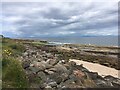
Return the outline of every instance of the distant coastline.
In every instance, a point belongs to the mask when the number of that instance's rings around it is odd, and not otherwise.
[[[79,44],[90,45],[105,46],[118,46],[119,42],[118,43],[119,39],[118,41],[118,36],[83,36],[85,37],[81,36],[77,37],[79,36],[76,37],[72,36],[71,37],[69,36],[67,37],[18,37],[20,38],[16,37],[19,39],[25,39],[36,40],[47,41],[51,44],[57,44],[55,45],[64,44]]]

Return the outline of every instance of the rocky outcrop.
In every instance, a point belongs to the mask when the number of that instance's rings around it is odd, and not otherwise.
[[[72,61],[70,62],[64,60],[60,60],[59,57],[59,55],[55,54],[49,53],[40,49],[38,49],[35,47],[29,46],[31,45],[26,45],[26,50],[24,53],[22,57],[22,64],[28,78],[30,83],[31,88],[39,88],[43,89],[48,88],[60,89],[65,88],[89,88],[97,87],[95,88],[108,87],[120,87],[120,79],[112,77],[113,76],[107,76],[103,78],[104,77],[99,76],[97,72],[91,72],[87,70],[87,69],[82,66],[84,65],[76,65],[76,63]]]

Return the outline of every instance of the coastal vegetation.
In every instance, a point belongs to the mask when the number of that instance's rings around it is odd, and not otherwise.
[[[5,88],[12,88],[16,87],[17,88],[24,88],[28,87],[28,83],[27,78],[25,74],[24,70],[21,65],[21,63],[18,58],[23,53],[25,49],[23,45],[19,42],[15,42],[14,40],[7,38],[2,38],[2,81],[3,81],[2,83],[2,87]]]
[[[25,50],[25,48],[23,44],[26,43],[28,43],[32,45],[43,45],[48,42],[44,41],[38,42],[35,42],[31,40],[26,40],[14,39],[6,38],[2,36],[2,39],[0,43],[2,52],[1,53],[2,56],[1,59],[2,68],[1,66],[2,78],[2,87],[5,88],[28,88],[29,86],[28,80],[26,74],[25,76],[25,72],[22,66],[22,63],[20,62],[20,58],[18,57],[22,56],[22,55]]]

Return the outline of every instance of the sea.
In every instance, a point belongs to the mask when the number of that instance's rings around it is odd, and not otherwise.
[[[38,39],[43,40],[45,40],[52,44],[87,44],[91,45],[106,46],[119,46],[118,40],[119,42],[118,36],[97,36],[91,37],[93,36],[88,36],[86,37],[42,37]]]

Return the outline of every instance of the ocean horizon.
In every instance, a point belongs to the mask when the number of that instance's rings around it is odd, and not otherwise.
[[[38,37],[40,38],[36,37],[28,38],[26,39],[42,40],[48,41],[49,43],[58,44],[86,44],[91,45],[106,46],[119,46],[118,43],[119,45],[118,40],[118,36],[92,36],[78,37],[74,37],[70,36],[72,37]]]

